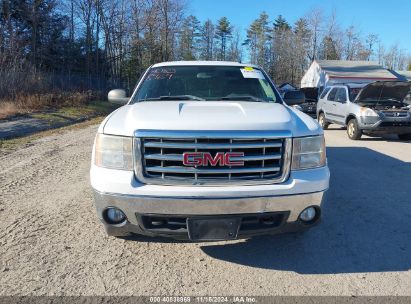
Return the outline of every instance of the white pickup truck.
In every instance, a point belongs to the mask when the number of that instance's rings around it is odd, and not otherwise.
[[[322,202],[329,185],[329,171],[327,164],[323,130],[312,118],[288,105],[304,102],[303,93],[296,91],[287,93],[284,97],[285,103],[264,71],[256,66],[230,62],[169,62],[152,65],[144,74],[129,99],[123,90],[114,90],[109,93],[109,100],[125,104],[107,117],[100,125],[93,148],[90,176],[98,215],[109,235],[124,236],[131,234],[141,234],[151,236],[167,236],[195,241],[225,240],[250,237],[256,235],[299,231],[310,227],[319,222]]]

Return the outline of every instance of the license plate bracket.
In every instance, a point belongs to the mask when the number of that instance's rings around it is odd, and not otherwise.
[[[241,217],[228,217],[220,218],[199,217],[195,218],[187,218],[187,224],[189,239],[195,241],[207,241],[228,240],[232,240],[237,238],[240,225],[241,221]]]

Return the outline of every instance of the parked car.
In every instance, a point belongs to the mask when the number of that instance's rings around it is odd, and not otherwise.
[[[317,111],[316,113],[318,99],[319,97],[319,88],[313,88],[309,87],[311,88],[301,88],[300,90],[304,93],[305,97],[305,101],[304,103],[300,105],[302,111],[312,117],[315,118],[317,117]]]
[[[109,101],[126,104],[108,116],[99,127],[94,144],[90,173],[91,184],[94,191],[97,214],[109,235],[122,236],[132,233],[153,236],[166,236],[196,241],[223,240],[249,237],[260,234],[272,234],[304,230],[319,222],[324,194],[330,184],[323,131],[317,123],[302,113],[286,105],[266,73],[257,66],[228,62],[200,62],[172,62],[155,64],[146,71],[131,97],[127,98],[123,89],[109,92]],[[284,99],[291,105],[303,102],[305,97],[300,91],[285,93]]]
[[[287,96],[296,95],[302,96],[304,99],[299,103],[298,104],[292,103],[290,105],[292,108],[300,111],[303,112],[303,108],[301,107],[304,103],[305,105],[305,97],[304,93],[301,90],[295,89],[291,90],[285,91],[279,89],[279,93],[282,99],[285,100],[284,96],[287,94]],[[287,98],[288,100],[290,99],[288,98]]]
[[[401,140],[411,140],[411,107],[409,101],[405,98],[410,95],[411,83],[403,81],[380,81],[369,84],[364,87],[360,85],[338,85],[327,87],[321,96],[317,105],[317,113],[318,121],[323,129],[327,129],[330,123],[334,123],[347,127],[347,134],[350,139],[357,140],[361,138],[362,134],[372,135],[393,134],[397,134]]]

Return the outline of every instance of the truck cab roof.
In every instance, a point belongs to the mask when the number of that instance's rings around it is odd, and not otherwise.
[[[240,67],[247,66],[255,68],[260,68],[256,65],[247,63],[243,63],[227,61],[172,61],[170,62],[163,62],[155,64],[151,67],[158,67],[179,66],[236,66]]]

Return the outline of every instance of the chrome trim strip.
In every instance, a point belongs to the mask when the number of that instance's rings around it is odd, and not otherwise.
[[[191,149],[189,148],[205,149],[218,149],[241,148],[249,148],[280,147],[282,146],[282,143],[243,143],[221,144],[213,144],[183,143],[179,143],[157,142],[145,142],[145,147],[166,148],[184,148]]]
[[[234,139],[238,138],[243,139],[243,138],[254,139],[266,138],[267,139],[276,139],[291,138],[293,134],[289,131],[261,130],[236,130],[232,131],[228,130],[227,131],[223,130],[202,130],[196,131],[174,130],[157,130],[141,129],[135,131],[134,134],[135,137],[148,137],[171,138],[227,138],[227,139],[234,138]]]
[[[256,155],[237,157],[231,157],[232,162],[233,161],[249,161],[264,160],[277,159],[281,159],[281,154],[267,154],[263,155]],[[148,154],[144,155],[145,160],[146,159],[158,160],[175,161],[183,161],[183,155],[179,154],[164,154],[166,155],[158,154]]]
[[[146,171],[165,173],[186,173],[195,174],[193,173],[202,174],[213,174],[236,173],[247,173],[270,172],[277,172],[281,169],[279,166],[265,167],[254,167],[240,168],[210,169],[206,169],[191,167],[181,167],[177,166],[171,167],[173,166],[165,167],[158,166],[156,167],[146,167]]]
[[[164,154],[166,155],[160,154],[146,154],[144,155],[145,159],[156,160],[176,161],[183,161],[183,155],[181,154]]]
[[[128,194],[113,192],[107,192],[99,191],[93,188],[93,191],[98,194],[103,196],[118,197],[119,199],[123,198],[138,199],[143,199],[164,200],[166,201],[171,200],[193,200],[197,201],[208,200],[234,200],[248,199],[263,198],[268,198],[290,197],[312,195],[312,194],[325,193],[330,188],[326,188],[322,190],[315,191],[304,193],[281,194],[261,195],[256,195],[246,196],[248,195],[236,196],[162,196],[154,195],[132,194]]]
[[[239,157],[231,157],[230,159],[233,161],[253,161],[264,160],[277,159],[281,159],[281,154],[265,154],[263,155],[254,155]]]

